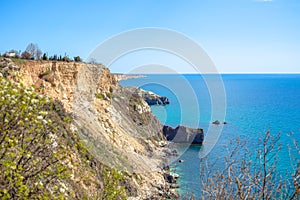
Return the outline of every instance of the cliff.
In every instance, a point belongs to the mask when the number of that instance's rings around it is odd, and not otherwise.
[[[21,82],[26,86],[33,86],[42,95],[50,97],[55,101],[62,105],[67,114],[73,117],[69,130],[77,134],[89,152],[95,160],[95,163],[100,163],[105,166],[122,171],[126,174],[127,180],[124,184],[128,196],[134,199],[157,198],[167,197],[174,195],[174,191],[170,189],[164,178],[164,173],[163,169],[166,164],[166,160],[170,150],[161,145],[165,139],[161,130],[161,125],[157,119],[152,113],[148,105],[140,96],[133,93],[126,88],[120,86],[114,77],[104,65],[98,65],[82,63],[68,62],[32,61],[28,60],[10,65],[9,69],[17,71]],[[7,69],[7,67],[2,67],[2,70]],[[73,165],[73,171],[77,170]]]

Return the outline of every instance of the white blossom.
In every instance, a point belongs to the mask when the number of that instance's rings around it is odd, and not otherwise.
[[[40,115],[38,116],[37,117],[38,120],[43,120],[43,116]]]

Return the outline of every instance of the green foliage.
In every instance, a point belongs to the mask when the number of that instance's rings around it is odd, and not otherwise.
[[[45,52],[42,57],[42,60],[48,60],[48,58]]]
[[[116,170],[104,166],[94,159],[85,145],[80,139],[77,132],[70,132],[68,128],[70,125],[71,119],[69,115],[65,113],[62,105],[36,93],[32,87],[25,87],[21,84],[6,80],[0,76],[0,187],[0,199],[71,199],[75,198],[82,199],[125,199],[126,197],[124,186],[120,186],[123,182],[125,176]],[[99,188],[93,192],[82,188],[82,184],[87,188]],[[76,176],[76,181],[70,177]]]
[[[104,171],[104,188],[103,192],[101,196],[101,199],[111,200],[120,199],[126,199],[126,195],[125,188],[124,186],[119,186],[120,184],[120,182],[124,181],[124,176],[119,172],[115,169],[108,169]]]
[[[40,73],[40,76],[45,76],[53,73],[51,72],[53,71],[49,70],[45,72],[44,71],[41,75]]]
[[[56,54],[54,54],[54,55],[49,57],[49,60],[56,61],[58,60],[58,58]]]
[[[60,60],[67,62],[72,62],[72,61],[69,57],[65,56],[61,59]]]
[[[69,116],[65,116],[67,117],[64,117],[63,121],[64,119],[64,122],[69,123],[71,122],[71,118]]]
[[[23,59],[19,58],[11,58],[12,61],[17,65],[26,65],[26,63],[27,61]]]
[[[75,62],[81,62],[82,61],[80,57],[81,56],[75,56],[74,59]]]
[[[112,93],[108,92],[107,91],[106,96],[110,99],[112,99],[113,95]]]
[[[96,93],[98,94],[95,94],[95,97],[99,99],[104,99],[104,95],[100,93]]]
[[[39,199],[60,198],[68,196],[68,187],[64,181],[69,179],[69,170],[65,162],[68,150],[63,142],[59,139],[64,133],[61,125],[57,123],[57,113],[52,109],[52,105],[49,99],[34,92],[33,88],[25,88],[20,84],[0,78],[0,134],[0,198],[5,199]]]

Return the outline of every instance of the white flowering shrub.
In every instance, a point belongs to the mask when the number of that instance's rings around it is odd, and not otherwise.
[[[68,196],[68,186],[62,187],[60,183],[69,178],[69,170],[62,162],[65,158],[67,154],[67,150],[62,141],[57,140],[65,131],[56,119],[58,115],[49,99],[37,94],[32,87],[24,87],[22,84],[7,80],[0,76],[0,199],[51,199],[64,198]]]

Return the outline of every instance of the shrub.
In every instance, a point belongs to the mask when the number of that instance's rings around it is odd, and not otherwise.
[[[231,141],[230,146],[225,149],[228,153],[224,158],[223,163],[224,168],[216,167],[213,164],[220,163],[218,159],[210,163],[207,157],[201,160],[201,167],[200,177],[201,183],[202,199],[286,199],[300,199],[300,164],[299,159],[293,168],[294,172],[288,172],[284,178],[279,173],[277,165],[278,163],[278,154],[281,150],[281,146],[278,142],[281,135],[272,136],[269,131],[268,131],[262,139],[259,139],[259,145],[254,154],[250,154],[248,149],[246,147],[246,143],[237,138],[235,142]],[[295,148],[298,154],[300,153],[298,143],[294,140]]]
[[[61,127],[56,121],[57,113],[51,109],[51,103],[48,98],[39,96],[32,88],[25,88],[20,84],[0,78],[0,91],[1,95],[0,102],[0,181],[0,197],[3,199],[31,199],[54,198],[59,198],[67,195],[68,191],[64,181],[68,179],[69,171],[64,161],[67,155],[67,150],[64,144],[59,139],[64,132]]]
[[[80,57],[81,56],[75,56],[74,59],[75,62],[81,62],[82,61]]]
[[[98,94],[95,94],[95,97],[99,99],[104,99],[104,95],[100,93],[96,93]]]

